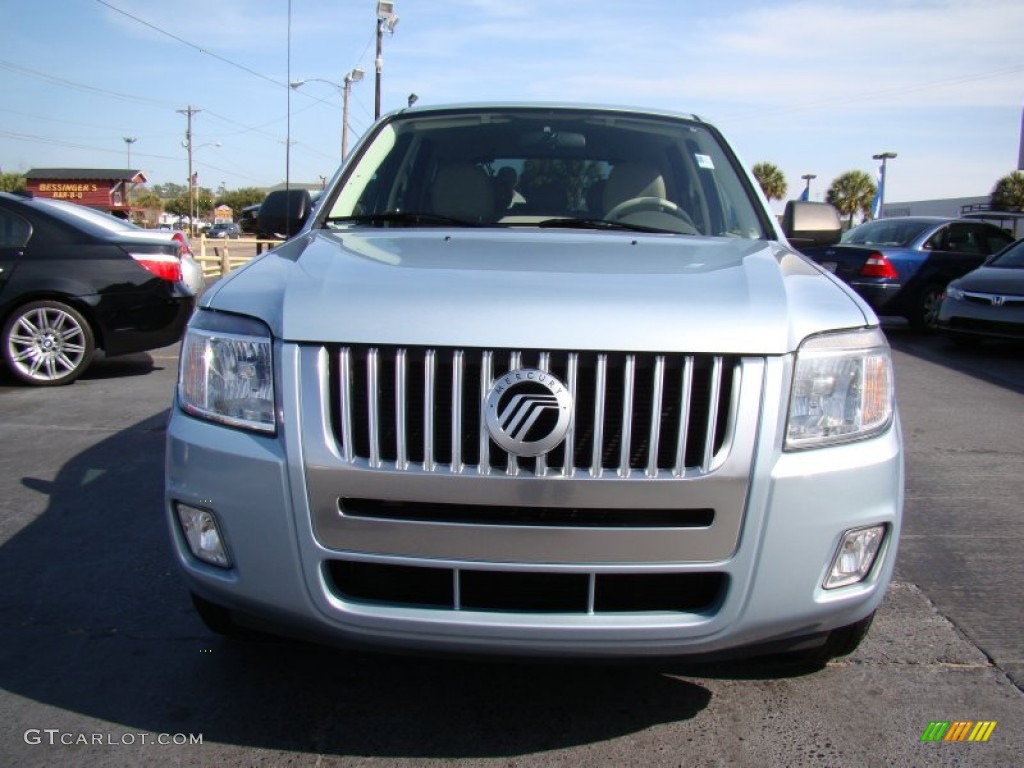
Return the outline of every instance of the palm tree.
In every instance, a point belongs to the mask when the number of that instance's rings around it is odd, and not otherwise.
[[[835,207],[839,212],[848,216],[848,227],[852,227],[854,214],[860,212],[865,219],[869,216],[873,200],[877,190],[876,185],[865,171],[853,170],[845,173],[833,180],[826,194],[826,201]]]
[[[991,199],[991,206],[993,210],[1016,211],[1024,211],[1024,171],[1017,170],[999,179],[993,189]]]
[[[759,184],[767,200],[781,200],[785,197],[788,187],[784,174],[776,165],[766,162],[761,162],[754,165],[751,170]]]

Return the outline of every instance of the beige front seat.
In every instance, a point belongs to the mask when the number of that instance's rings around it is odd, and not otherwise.
[[[622,203],[628,200],[640,197],[653,197],[666,199],[667,195],[664,179],[655,167],[646,163],[634,162],[623,162],[614,166],[609,175],[603,193],[603,204],[605,213]]]
[[[493,185],[486,173],[477,165],[470,163],[454,163],[439,168],[431,194],[431,204],[434,213],[461,220],[475,222],[493,221],[495,213],[495,198]]]

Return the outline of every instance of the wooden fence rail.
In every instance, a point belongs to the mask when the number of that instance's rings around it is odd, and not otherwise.
[[[274,239],[243,238],[233,239],[207,238],[200,235],[198,253],[193,255],[202,267],[204,276],[208,279],[216,279],[228,274],[233,270],[243,265],[266,250],[270,249],[283,241]]]

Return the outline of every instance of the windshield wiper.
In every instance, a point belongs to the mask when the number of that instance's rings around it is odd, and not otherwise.
[[[391,211],[370,214],[343,216],[333,216],[326,219],[324,224],[344,223],[378,225],[392,224],[401,225],[443,226],[448,225],[463,227],[479,227],[478,223],[437,214],[399,211]]]
[[[597,218],[581,218],[562,217],[547,219],[537,222],[535,226],[545,228],[562,228],[627,231],[678,234],[680,233],[655,227],[631,224],[620,221],[613,221]]]

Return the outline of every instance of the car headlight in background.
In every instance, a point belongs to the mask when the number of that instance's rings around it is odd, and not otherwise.
[[[864,438],[881,432],[891,424],[894,411],[894,390],[890,349],[880,329],[811,336],[802,343],[796,355],[786,431],[785,448],[789,450],[811,448]]]
[[[275,432],[275,399],[272,358],[272,342],[269,329],[259,321],[249,318],[200,310],[190,323],[183,342],[180,360],[178,391],[180,405],[187,414],[227,425],[267,433]]]
[[[964,291],[956,287],[951,283],[947,288],[946,292],[946,296],[954,300],[963,300],[964,296]]]

